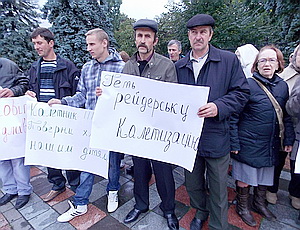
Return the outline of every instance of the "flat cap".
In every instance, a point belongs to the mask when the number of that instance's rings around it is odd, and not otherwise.
[[[141,19],[137,21],[133,24],[133,29],[135,30],[139,28],[148,28],[152,29],[155,33],[158,31],[158,26],[156,21],[148,19]]]
[[[209,26],[214,27],[215,23],[215,21],[212,16],[205,14],[198,14],[189,19],[189,20],[186,25],[188,29],[198,26]]]

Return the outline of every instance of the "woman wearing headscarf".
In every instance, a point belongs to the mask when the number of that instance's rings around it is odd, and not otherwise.
[[[248,44],[238,47],[235,53],[240,61],[241,63],[242,68],[247,78],[252,76],[251,67],[252,69],[253,63],[258,53],[258,50],[251,44]]]
[[[284,65],[283,56],[280,50],[273,46],[266,46],[261,49],[256,57],[252,68],[253,76],[247,80],[250,86],[250,99],[240,114],[234,114],[231,119],[231,137],[232,173],[233,177],[236,181],[237,200],[236,211],[245,223],[254,227],[256,223],[250,211],[248,204],[250,186],[254,186],[254,196],[252,206],[253,209],[267,219],[272,221],[277,217],[266,207],[266,194],[267,186],[273,185],[274,167],[278,162],[279,151],[281,147],[286,151],[291,151],[294,138],[294,132],[291,118],[284,109],[289,96],[287,83],[276,74],[283,71]]]

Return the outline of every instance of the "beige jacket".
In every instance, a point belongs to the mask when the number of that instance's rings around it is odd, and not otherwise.
[[[295,130],[296,138],[294,143],[292,152],[291,157],[292,160],[295,160],[295,157],[297,153],[298,147],[299,149],[300,131],[300,79],[299,76],[297,80],[295,83],[290,95],[288,102],[286,103],[286,107],[287,111],[297,122],[295,128]]]
[[[289,94],[291,94],[292,89],[297,79],[299,78],[300,74],[300,73],[299,73],[291,67],[291,63],[290,65],[286,67],[282,73],[278,74],[278,75],[286,81],[288,85],[289,89]]]

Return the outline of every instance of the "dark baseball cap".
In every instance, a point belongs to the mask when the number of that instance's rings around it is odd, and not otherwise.
[[[148,19],[141,19],[137,21],[133,24],[133,29],[135,30],[139,28],[148,28],[152,29],[155,33],[158,31],[158,26],[156,21]]]
[[[205,14],[198,14],[189,19],[189,20],[186,25],[188,29],[190,29],[197,26],[209,26],[214,27],[215,23],[215,21],[212,16]]]

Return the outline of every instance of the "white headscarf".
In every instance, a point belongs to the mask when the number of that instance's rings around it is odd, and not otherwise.
[[[247,44],[237,48],[236,52],[235,52],[239,59],[241,63],[241,65],[246,76],[246,77],[250,77],[252,76],[251,69],[253,65],[253,63],[259,51],[251,44]]]

